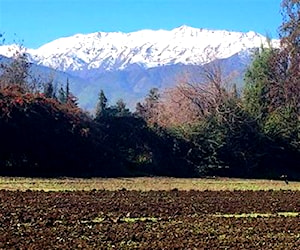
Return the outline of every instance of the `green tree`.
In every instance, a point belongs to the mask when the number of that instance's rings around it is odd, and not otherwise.
[[[122,100],[124,99],[119,99],[116,103],[116,108],[115,106],[117,113],[116,115],[120,117],[126,116],[130,115],[130,111],[129,110],[126,106],[126,103]]]
[[[64,89],[62,85],[58,92],[58,99],[61,103],[68,104],[75,106],[77,106],[77,98],[71,93],[69,83],[69,79],[67,78],[65,89]],[[47,88],[46,89],[48,92],[52,90],[51,89],[54,87],[48,86],[46,85]]]
[[[282,151],[282,155],[278,155],[278,159],[293,159],[291,151],[299,153],[300,147],[300,63],[300,0],[282,0],[282,8],[283,22],[280,28],[281,45],[280,49],[268,48],[261,48],[256,54],[252,64],[246,73],[245,78],[246,85],[244,93],[244,98],[243,105],[245,109],[255,120],[259,122],[260,132],[268,137],[273,143],[272,150]],[[283,156],[285,154],[291,154],[289,157]],[[266,154],[271,153],[266,150]]]
[[[95,116],[96,120],[101,118],[105,116],[106,115],[107,107],[107,101],[108,101],[105,95],[103,90],[101,90],[99,94],[98,101],[96,108]]]
[[[266,48],[262,47],[256,51],[251,65],[248,69],[245,74],[245,79],[244,102],[245,109],[254,117],[259,121],[263,121],[266,117],[268,113],[268,106],[269,102],[268,98],[269,84],[274,76],[271,65],[270,63],[273,57],[274,53],[276,53],[275,49],[271,48],[272,47]]]
[[[50,81],[44,85],[44,95],[48,98],[56,98],[55,90],[53,84],[53,83],[54,82]]]
[[[67,103],[67,97],[66,92],[62,86],[61,87],[58,92],[58,101],[64,104]]]
[[[147,111],[144,105],[140,102],[139,101],[136,105],[135,111],[134,114],[138,117],[144,118],[146,117],[146,113]]]
[[[151,88],[146,98],[145,99],[144,103],[137,103],[136,108],[135,114],[138,116],[143,118],[148,124],[152,124],[152,125],[157,123],[158,115],[159,114],[158,109],[160,96],[159,91],[157,88]]]

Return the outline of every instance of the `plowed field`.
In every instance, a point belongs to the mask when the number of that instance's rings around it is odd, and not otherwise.
[[[105,249],[109,248],[122,249],[222,249],[236,248],[241,249],[300,249],[300,191],[179,191],[175,189],[171,191],[150,191],[146,192],[121,190],[117,191],[74,191],[70,192],[16,191],[0,190],[0,249]]]

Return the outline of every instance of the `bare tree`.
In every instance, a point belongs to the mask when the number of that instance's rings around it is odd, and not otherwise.
[[[187,73],[180,79],[178,84],[175,88],[167,89],[163,94],[160,103],[157,108],[159,114],[158,118],[158,122],[160,125],[169,127],[176,126],[185,126],[188,124],[194,124],[214,114],[223,112],[222,108],[225,101],[232,97],[237,98],[237,93],[236,86],[232,83],[236,73],[228,74],[226,75],[220,62],[216,61],[215,62],[204,65],[202,69],[198,72],[197,80],[193,80],[191,76]]]
[[[282,10],[283,22],[280,28],[281,45],[283,49],[279,55],[279,66],[284,66],[285,80],[283,86],[285,101],[284,105],[295,109],[299,122],[300,120],[300,63],[299,65],[300,59],[300,0],[283,0],[281,6],[282,4]]]
[[[1,65],[1,69],[2,73],[0,77],[0,84],[1,88],[14,85],[20,86],[19,87],[25,91],[28,90],[28,85],[29,71],[30,65],[28,61],[25,48],[20,45],[16,50],[13,55],[11,63],[2,63]]]

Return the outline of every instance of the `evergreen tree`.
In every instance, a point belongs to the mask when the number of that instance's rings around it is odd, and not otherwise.
[[[275,52],[273,48],[263,48],[263,47],[255,52],[254,59],[251,65],[248,69],[245,75],[244,105],[247,111],[254,117],[261,121],[265,119],[267,115],[268,111],[268,97],[267,99],[268,86],[272,78],[274,77],[270,63],[272,56]]]
[[[231,93],[232,91],[232,97],[236,99],[239,98],[239,95],[236,83],[234,83],[232,89]]]
[[[245,75],[246,85],[244,95],[244,105],[246,110],[258,121],[262,131],[272,138],[283,142],[289,145],[300,149],[300,83],[300,12],[300,0],[283,0],[282,5],[283,23],[280,28],[281,45],[281,49],[266,48],[262,48],[256,55],[252,64]]]
[[[66,87],[66,92],[65,90],[66,95],[66,99],[68,103],[70,100],[70,93],[69,82],[69,78],[67,78]]]
[[[44,87],[44,95],[48,98],[56,98],[55,92],[52,81],[51,81],[47,83],[46,83]]]
[[[67,97],[66,92],[63,88],[62,85],[58,92],[58,101],[64,104],[67,103]]]
[[[154,107],[157,104],[160,97],[159,91],[158,88],[153,88],[151,89],[150,89],[149,93],[146,99],[146,101],[150,108]]]
[[[130,114],[129,108],[128,110],[126,107],[126,103],[122,100],[124,99],[119,99],[116,103],[116,109],[117,113],[116,115],[120,117],[127,116]]]
[[[96,107],[96,111],[95,113],[96,117],[94,118],[99,119],[105,116],[106,115],[107,107],[107,99],[105,95],[103,90],[101,90],[99,94],[98,102]]]
[[[152,125],[157,123],[158,115],[158,109],[160,96],[159,92],[157,88],[151,88],[143,104],[141,103],[137,103],[136,108],[135,114],[138,116],[143,118],[147,123],[152,124]]]
[[[136,105],[135,111],[134,114],[138,117],[145,118],[146,116],[146,109],[142,103],[138,102]]]

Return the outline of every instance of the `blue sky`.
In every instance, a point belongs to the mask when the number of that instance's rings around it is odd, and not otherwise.
[[[280,4],[281,0],[0,0],[0,32],[3,33],[7,43],[12,43],[15,39],[18,43],[23,40],[23,45],[32,48],[36,48],[59,37],[73,35],[77,33],[87,33],[101,31],[107,32],[112,31],[130,32],[142,29],[167,29],[169,30],[182,25],[186,25],[198,28],[221,29],[246,32],[252,30],[260,33],[264,35],[268,34],[277,39],[277,31],[282,19],[280,13]]]

